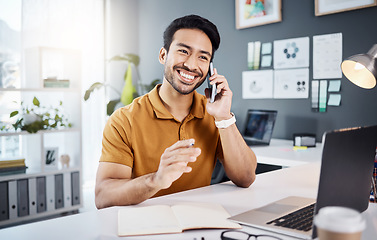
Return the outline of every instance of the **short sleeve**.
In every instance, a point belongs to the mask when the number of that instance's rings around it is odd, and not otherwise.
[[[106,124],[103,132],[102,147],[102,153],[100,158],[100,162],[110,162],[117,163],[133,167],[133,153],[131,143],[129,140],[131,135],[132,135],[129,118],[123,113],[119,109],[112,114]]]

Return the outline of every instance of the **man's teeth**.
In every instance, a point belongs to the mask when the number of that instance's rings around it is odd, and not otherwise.
[[[188,74],[186,74],[182,72],[180,72],[180,75],[185,78],[192,80],[196,77],[193,76]]]

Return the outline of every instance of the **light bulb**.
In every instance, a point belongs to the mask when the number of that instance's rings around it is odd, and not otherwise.
[[[357,62],[354,67],[354,70],[360,70],[365,68],[365,66]]]

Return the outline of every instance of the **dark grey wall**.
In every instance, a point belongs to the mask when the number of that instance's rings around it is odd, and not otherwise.
[[[216,53],[214,62],[220,73],[226,76],[234,94],[232,110],[236,114],[238,128],[243,129],[247,109],[252,108],[263,109],[275,109],[279,112],[273,137],[291,139],[293,132],[312,132],[317,134],[317,140],[321,140],[324,131],[339,128],[363,125],[377,124],[377,87],[371,90],[360,89],[351,83],[343,76],[342,81],[342,102],[340,107],[328,107],[327,113],[315,113],[311,111],[311,99],[289,100],[275,100],[271,99],[263,100],[242,100],[242,71],[247,71],[247,43],[253,41],[270,42],[281,39],[309,36],[312,50],[312,36],[316,35],[343,32],[343,58],[359,53],[367,52],[373,44],[377,43],[377,32],[374,25],[377,21],[377,7],[363,9],[316,17],[314,13],[314,1],[304,0],[282,0],[282,22],[239,30],[235,30],[235,1],[229,0],[139,0],[138,13],[139,11],[139,52],[141,59],[140,71],[142,80],[148,82],[158,77],[162,77],[162,67],[158,61],[158,52],[162,45],[162,34],[167,25],[175,18],[188,14],[197,14],[207,18],[217,25],[222,38],[220,48]],[[312,51],[310,57],[310,79],[312,79]]]

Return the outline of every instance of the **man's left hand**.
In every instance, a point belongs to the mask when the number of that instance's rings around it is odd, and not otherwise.
[[[215,118],[215,121],[219,121],[228,119],[232,117],[230,113],[232,98],[233,94],[229,87],[228,83],[226,79],[223,75],[219,75],[215,67],[214,73],[209,79],[213,87],[217,86],[217,92],[214,103],[209,103],[210,97],[210,89],[208,88],[205,89],[205,93],[207,100],[207,112]]]

